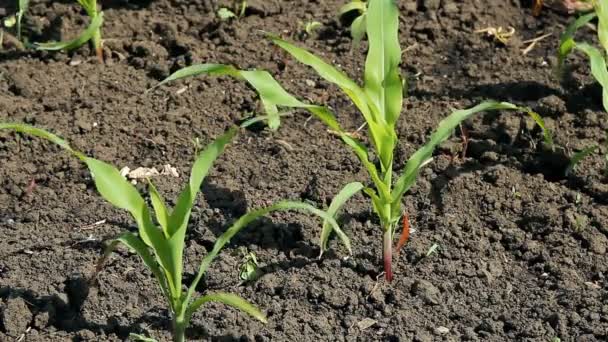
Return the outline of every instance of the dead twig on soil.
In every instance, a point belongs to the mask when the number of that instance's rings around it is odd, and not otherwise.
[[[527,40],[522,42],[524,44],[529,44],[526,48],[522,49],[522,55],[526,55],[535,47],[537,43],[553,35],[551,34],[553,33],[548,33],[532,39]]]
[[[482,29],[480,29],[473,32],[478,33],[486,33],[488,37],[490,37],[503,44],[503,45],[507,45],[510,39],[515,33],[515,28],[509,26],[507,30],[500,26],[498,27],[489,27]]]

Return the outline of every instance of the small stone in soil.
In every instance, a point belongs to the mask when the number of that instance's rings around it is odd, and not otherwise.
[[[427,281],[423,280],[417,280],[413,285],[413,292],[424,300],[426,304],[434,305],[438,305],[440,302],[440,291],[434,285]]]

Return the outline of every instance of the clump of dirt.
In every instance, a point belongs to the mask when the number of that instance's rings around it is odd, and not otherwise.
[[[523,1],[459,2],[455,1],[400,1],[403,71],[411,83],[399,127],[398,166],[403,164],[451,108],[464,108],[485,99],[507,100],[541,112],[558,146],[554,151],[543,145],[541,131],[523,114],[502,113],[479,116],[464,123],[470,140],[464,158],[459,134],[440,148],[404,202],[416,232],[396,260],[396,281],[387,285],[381,279],[381,232],[367,200],[361,195],[349,202],[340,221],[354,243],[352,257],[335,241],[331,252],[319,259],[316,244],[322,222],[302,214],[278,213],[254,223],[217,258],[200,291],[233,291],[260,306],[270,318],[266,325],[224,306],[210,305],[196,315],[189,332],[190,340],[304,340],[361,341],[504,340],[606,340],[608,328],[607,309],[608,187],[601,152],[585,159],[571,175],[564,175],[568,159],[574,151],[605,141],[601,94],[582,55],[570,58],[568,83],[560,84],[554,77],[556,39],[570,18],[548,10],[536,19]],[[123,168],[176,166],[181,178],[157,178],[158,188],[171,199],[186,180],[194,151],[193,137],[206,143],[259,107],[254,91],[232,79],[200,77],[144,94],[158,80],[181,67],[200,62],[216,62],[267,69],[298,97],[333,107],[344,127],[355,130],[363,121],[352,105],[331,86],[272,46],[258,31],[272,32],[312,49],[359,80],[366,47],[353,48],[348,29],[335,16],[343,1],[249,1],[245,17],[221,22],[214,12],[232,1],[103,1],[106,65],[97,64],[88,47],[69,54],[9,50],[0,52],[0,120],[30,123],[62,135],[80,150]],[[44,141],[3,133],[0,137],[0,341],[25,336],[27,341],[120,341],[133,332],[170,340],[165,302],[151,276],[136,256],[121,248],[90,288],[87,282],[106,240],[133,226],[128,216],[104,203],[95,192],[89,173],[76,161]],[[204,187],[192,216],[186,259],[187,281],[216,237],[240,214],[280,199],[308,200],[323,208],[345,183],[367,178],[357,159],[307,113],[294,113],[276,133],[261,129],[241,133],[219,160]],[[72,37],[87,24],[80,9],[72,3],[44,1],[33,3],[26,19],[26,35],[35,41]],[[241,247],[256,253],[264,274],[255,283],[240,285],[238,267]],[[474,30],[499,26],[516,30],[506,47]],[[304,23],[314,20],[324,24],[316,36],[303,35]],[[552,32],[525,56],[523,41]],[[0,16],[14,12],[13,6],[0,6]]]

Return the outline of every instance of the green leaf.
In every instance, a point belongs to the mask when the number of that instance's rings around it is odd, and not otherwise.
[[[562,75],[561,74],[563,68],[563,64],[566,58],[570,53],[576,44],[573,39],[576,31],[594,19],[597,15],[594,11],[578,18],[569,25],[564,32],[560,37],[559,47],[558,52],[558,74]]]
[[[13,123],[0,123],[0,130],[4,129],[26,134],[32,136],[42,138],[51,142],[82,159],[84,158],[84,155],[72,149],[67,142],[56,135],[42,129],[37,128],[29,125]]]
[[[169,223],[169,214],[166,206],[164,201],[162,197],[158,192],[151,180],[148,180],[149,185],[149,189],[150,199],[155,212],[156,217],[158,222],[162,228],[166,239],[170,238]]]
[[[608,112],[608,72],[605,59],[602,53],[596,48],[586,43],[577,43],[575,46],[576,49],[584,52],[589,57],[591,65],[591,72],[594,77],[600,84],[602,88],[602,99],[604,110]]]
[[[230,10],[226,8],[220,8],[217,13],[218,17],[223,21],[227,20],[231,18],[235,18],[236,16],[236,14]]]
[[[186,315],[187,322],[189,321],[192,314],[205,304],[209,302],[218,302],[240,310],[248,314],[264,323],[268,323],[266,317],[262,312],[249,302],[236,295],[227,293],[220,292],[218,293],[208,294],[196,299],[188,308]]]
[[[360,0],[354,0],[344,5],[339,9],[338,14],[341,17],[348,13],[353,11],[357,11],[362,14],[366,12],[367,8],[365,2]]]
[[[309,21],[311,22],[307,22],[305,26],[305,32],[310,36],[312,36],[315,32],[317,30],[322,27],[322,24],[320,22],[316,21]]]
[[[343,188],[340,191],[333,199],[326,213],[337,219],[337,213],[346,202],[365,187],[359,182],[353,182],[348,184]],[[322,232],[320,238],[321,256],[327,248],[328,240],[330,235],[332,231],[332,225],[328,222],[324,220]]]
[[[138,342],[157,342],[157,340],[153,338],[151,338],[141,335],[133,333],[130,333],[129,335],[129,339]]]
[[[199,154],[192,168],[189,183],[180,194],[176,204],[169,218],[168,229],[168,250],[171,255],[171,259],[173,263],[172,268],[175,272],[175,276],[174,280],[181,290],[181,277],[183,266],[183,257],[184,243],[188,224],[193,206],[203,181],[216,160],[228,144],[238,132],[238,127],[233,127],[206,147],[206,149]]]
[[[280,106],[285,107],[306,109],[333,129],[337,130],[341,129],[331,112],[326,107],[305,104],[291,95],[266,71],[259,70],[243,71],[237,69],[231,66],[219,64],[201,64],[184,68],[177,71],[149,90],[151,90],[166,83],[184,78],[205,74],[218,76],[223,75],[245,80],[256,90],[263,104],[267,114],[269,127],[273,130],[279,129],[280,121],[280,114],[277,107]]]
[[[158,261],[165,271],[170,275],[170,285],[173,290],[181,288],[174,286],[181,283],[181,277],[176,276],[177,270],[181,270],[181,263],[180,268],[176,268],[170,249],[160,230],[152,224],[149,210],[145,202],[134,186],[124,179],[116,168],[109,164],[86,156],[74,150],[62,139],[51,133],[28,125],[14,124],[0,124],[0,129],[10,129],[19,132],[28,134],[46,139],[67,150],[82,160],[89,168],[97,189],[101,196],[116,207],[129,211],[137,223],[141,239],[156,252]],[[179,277],[179,283],[172,282]]]
[[[353,47],[357,47],[366,35],[366,26],[367,28],[366,20],[367,14],[362,14],[353,20],[351,27],[351,36],[353,40]]]
[[[605,52],[608,53],[608,3],[604,0],[594,1],[594,8],[596,13],[598,17],[598,25],[597,29],[598,33],[598,38],[602,47],[603,47]]]
[[[41,50],[48,50],[52,51],[61,50],[65,50],[69,51],[77,48],[81,46],[93,38],[96,34],[100,28],[103,22],[103,12],[99,12],[99,14],[93,17],[89,25],[86,30],[81,33],[78,37],[72,40],[68,41],[57,42],[39,43],[35,43],[36,49]]]
[[[382,122],[394,127],[402,109],[403,90],[399,67],[401,60],[401,50],[398,37],[399,19],[399,13],[395,0],[376,0],[370,2],[367,17],[367,31],[369,46],[365,69],[365,90],[367,94],[381,113]]]
[[[298,47],[283,40],[275,37],[271,37],[272,41],[290,54],[301,63],[311,67],[325,80],[338,86],[352,100],[362,113],[368,122],[372,121],[376,121],[372,113],[366,100],[366,96],[363,90],[343,72],[335,68],[318,57],[306,50]]]
[[[489,110],[516,110],[519,108],[511,103],[488,101],[468,109],[461,110],[457,110],[441,121],[427,143],[416,151],[409,159],[400,177],[395,184],[392,194],[392,199],[394,214],[398,217],[400,209],[399,205],[402,197],[409,188],[414,184],[421,166],[431,157],[433,152],[437,145],[446,140],[452,133],[455,128],[463,121],[474,114]]]
[[[238,131],[238,127],[233,127],[221,136],[216,139],[205,148],[197,157],[192,168],[188,186],[183,189],[179,196],[176,204],[170,216],[168,225],[169,229],[169,235],[171,237],[180,231],[184,231],[187,226],[192,208],[203,181],[216,160],[223,151],[228,143],[231,142]]]
[[[123,244],[138,255],[142,260],[145,265],[152,273],[155,277],[162,291],[166,298],[171,298],[168,289],[166,279],[163,274],[163,273],[155,260],[148,247],[139,237],[129,232],[125,232],[114,240]]]
[[[97,0],[77,0],[78,3],[84,8],[87,13],[88,16],[92,18],[96,16],[97,14]]]
[[[384,183],[380,177],[377,169],[375,165],[369,160],[369,156],[365,146],[355,139],[346,134],[341,133],[341,138],[354,152],[368,172],[369,175],[379,192],[379,195],[383,198],[390,198],[390,191],[388,187]]]
[[[549,148],[553,150],[554,148],[554,144],[551,131],[547,129],[544,121],[542,117],[537,113],[528,108],[524,108],[520,107],[520,109],[525,111],[536,123],[542,130],[545,143]]]
[[[566,167],[565,175],[568,176],[571,172],[575,170],[578,164],[585,158],[593,153],[600,148],[599,147],[598,145],[593,145],[595,146],[590,146],[574,154],[570,160],[570,162],[567,168]]]
[[[19,0],[18,5],[18,11],[16,15],[17,35],[18,40],[22,42],[22,19],[25,14],[26,13],[29,6],[29,0]]]
[[[257,219],[271,212],[276,211],[295,210],[306,211],[318,216],[331,224],[333,229],[351,254],[352,252],[350,241],[341,229],[333,217],[324,211],[320,210],[309,204],[300,202],[286,201],[281,201],[270,206],[252,211],[242,216],[227,230],[217,239],[212,249],[201,262],[197,275],[193,281],[183,302],[188,303],[201,279],[213,260],[221,250],[238,232]]]

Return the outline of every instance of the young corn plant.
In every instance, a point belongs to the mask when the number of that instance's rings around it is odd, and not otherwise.
[[[348,199],[362,189],[371,199],[372,206],[379,219],[383,234],[383,257],[386,280],[392,280],[392,243],[402,212],[402,198],[414,183],[421,168],[430,161],[435,147],[448,138],[459,124],[474,114],[490,110],[519,110],[530,114],[538,124],[542,123],[542,118],[526,108],[521,108],[509,103],[488,101],[469,109],[455,111],[440,123],[428,142],[411,156],[401,172],[401,176],[394,180],[394,151],[398,141],[396,125],[402,110],[404,86],[400,73],[401,51],[398,38],[399,12],[394,0],[372,0],[367,3],[366,26],[369,46],[364,75],[364,85],[360,86],[345,74],[306,50],[295,46],[279,38],[271,37],[272,41],[302,63],[313,68],[326,81],[336,84],[351,100],[360,111],[367,125],[370,147],[366,146],[352,134],[343,129],[332,112],[327,107],[303,103],[288,93],[265,71],[254,71],[263,75],[254,86],[261,95],[262,101],[278,114],[278,107],[306,109],[323,122],[354,152],[368,172],[371,180],[371,187],[356,182],[348,184],[334,199],[327,213],[333,216]],[[208,74],[218,66],[213,64],[203,64],[188,67],[176,72],[161,83],[204,73]],[[334,228],[330,222],[325,223],[320,237],[321,255],[327,248],[329,238]],[[337,232],[340,239],[349,247],[351,242],[341,232]],[[231,74],[236,72],[232,67],[221,66],[222,73],[227,67]],[[549,142],[550,135],[545,130],[545,140]],[[243,71],[238,71],[239,75],[243,76]]]
[[[592,5],[592,11],[579,17],[570,24],[560,38],[558,53],[558,75],[561,79],[563,72],[565,61],[569,54],[576,50],[585,54],[589,59],[590,63],[591,73],[601,86],[602,90],[602,104],[605,111],[608,112],[608,71],[606,61],[608,54],[608,0],[593,0],[585,3]],[[598,23],[597,28],[597,32],[600,49],[586,42],[578,42],[574,39],[576,32],[596,18]],[[567,171],[571,171],[573,167],[585,157],[589,155],[599,148],[599,145],[591,146],[576,154],[572,157],[571,164]],[[605,173],[608,174],[608,153],[605,157],[606,160]]]
[[[185,341],[185,332],[194,312],[210,302],[219,302],[243,311],[264,322],[266,321],[264,314],[251,304],[238,296],[222,292],[196,296],[197,286],[213,260],[221,250],[239,231],[258,218],[274,211],[289,210],[298,210],[311,212],[333,225],[333,229],[341,230],[331,215],[303,202],[282,201],[261,209],[253,210],[242,216],[232,224],[230,228],[217,239],[212,250],[203,258],[195,278],[184,291],[183,284],[183,256],[186,232],[192,208],[202,182],[217,158],[237,133],[237,128],[231,129],[211,143],[197,157],[192,168],[189,182],[180,194],[172,210],[166,205],[164,200],[153,184],[149,181],[149,199],[155,215],[155,222],[147,203],[134,186],[122,177],[115,167],[102,161],[88,157],[70,147],[67,142],[55,135],[41,129],[21,124],[0,124],[0,130],[10,130],[46,139],[56,144],[77,157],[86,164],[90,171],[97,189],[102,197],[116,207],[128,211],[138,225],[137,233],[125,232],[111,242],[100,264],[109,256],[118,244],[123,244],[136,253],[153,275],[167,301],[172,316],[173,328],[173,341],[180,342]]]
[[[76,0],[84,9],[91,20],[88,27],[77,37],[68,41],[41,43],[37,43],[33,45],[40,50],[57,51],[61,50],[70,51],[78,48],[88,42],[91,41],[95,50],[96,55],[100,63],[104,63],[103,54],[101,28],[103,21],[103,12],[98,10],[97,0]]]

